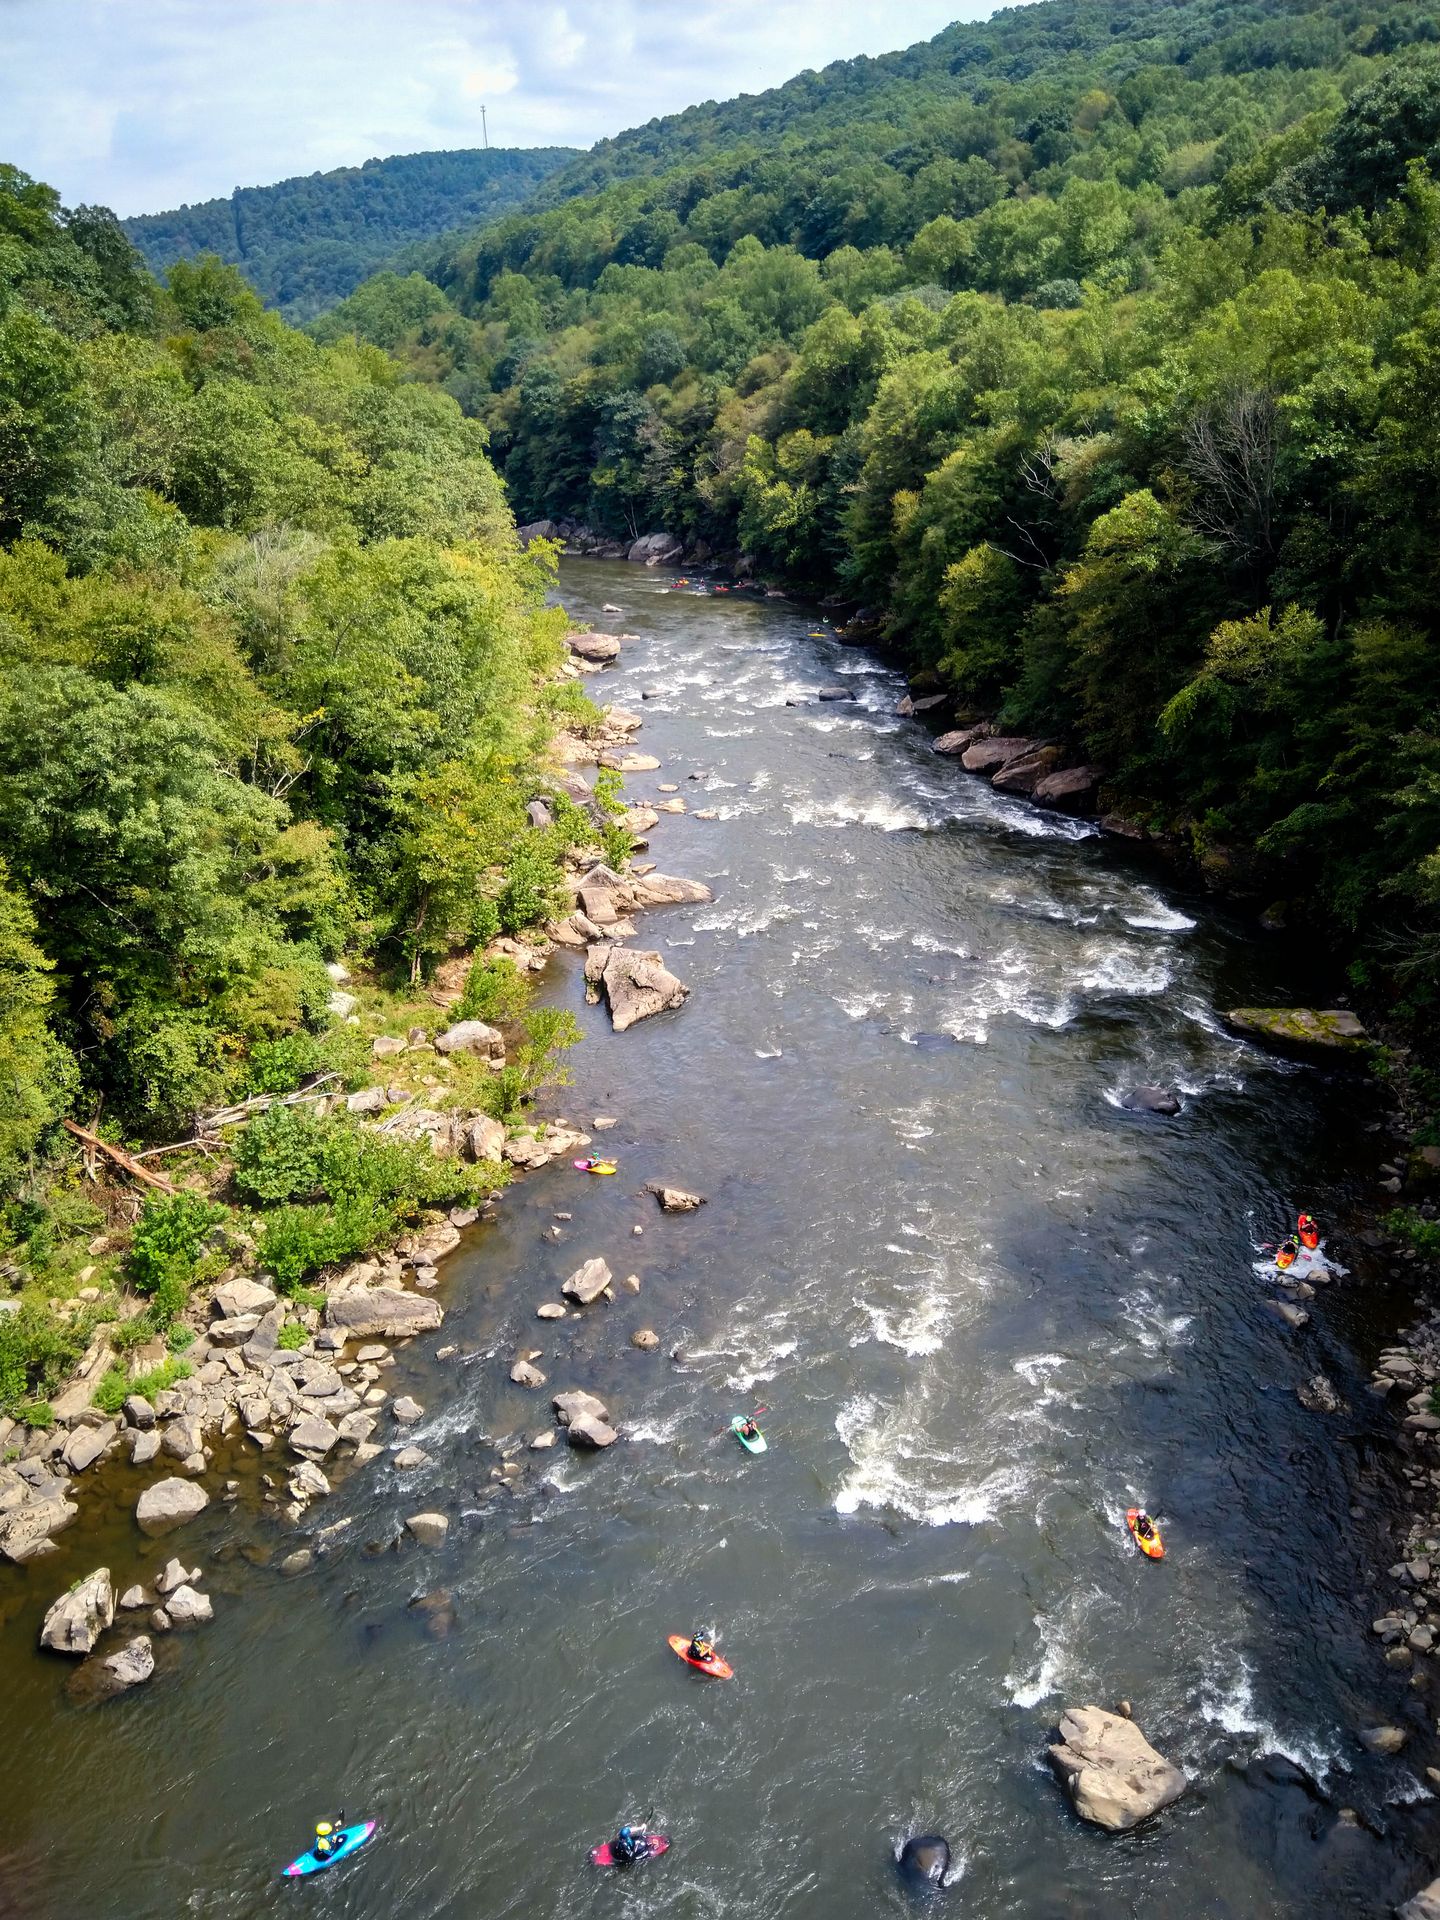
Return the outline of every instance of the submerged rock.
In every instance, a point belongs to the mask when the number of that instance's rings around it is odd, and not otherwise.
[[[1121,1098],[1121,1104],[1126,1110],[1169,1116],[1178,1115],[1183,1107],[1178,1095],[1169,1089],[1153,1085],[1142,1085],[1129,1090]]]
[[[1345,1404],[1337,1389],[1323,1374],[1317,1374],[1296,1388],[1298,1401],[1307,1411],[1338,1413],[1345,1411]]]
[[[1440,1920],[1440,1878],[1437,1878],[1397,1909],[1397,1920]]]
[[[903,1844],[897,1864],[902,1877],[911,1884],[917,1886],[943,1887],[950,1868],[951,1856],[949,1845],[945,1837],[935,1834],[914,1836]]]
[[[1058,1741],[1050,1746],[1047,1753],[1079,1816],[1110,1831],[1126,1831],[1181,1796],[1188,1785],[1185,1774],[1152,1748],[1133,1721],[1091,1705],[1066,1710],[1060,1720]]]
[[[155,1664],[152,1646],[148,1636],[138,1635],[119,1651],[104,1657],[92,1656],[84,1661],[71,1678],[68,1689],[72,1697],[82,1704],[94,1704],[113,1697],[152,1678]]]

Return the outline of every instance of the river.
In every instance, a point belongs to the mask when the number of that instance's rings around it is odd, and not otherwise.
[[[1278,1323],[1251,1262],[1303,1206],[1343,1224],[1374,1100],[1353,1083],[1275,1060],[1227,1035],[1215,1009],[1284,992],[1309,944],[1264,943],[1091,829],[1004,798],[930,751],[926,729],[894,714],[903,681],[789,603],[690,595],[653,570],[566,562],[562,584],[572,614],[637,636],[593,692],[639,710],[663,772],[629,778],[635,800],[674,780],[691,813],[660,820],[651,857],[713,887],[714,904],[653,912],[640,928],[694,991],[686,1007],[617,1036],[583,1000],[578,960],[557,956],[545,992],[580,1011],[587,1037],[553,1112],[615,1115],[613,1181],[554,1167],[519,1183],[442,1270],[449,1361],[423,1341],[390,1376],[429,1409],[416,1438],[435,1464],[401,1477],[382,1460],[312,1510],[310,1528],[352,1520],[298,1578],[261,1563],[295,1544],[249,1497],[262,1462],[235,1460],[246,1496],[161,1544],[85,1514],[50,1560],[0,1578],[0,1914],[26,1920],[313,1912],[388,1920],[545,1920],[578,1914],[859,1920],[906,1910],[890,1854],[909,1832],[944,1830],[962,1869],[949,1908],[975,1917],[1380,1915],[1421,1881],[1436,1828],[1418,1741],[1399,1762],[1368,1759],[1354,1730],[1405,1711],[1406,1688],[1369,1642],[1376,1536],[1395,1473],[1365,1371],[1401,1309],[1375,1274],[1324,1291],[1301,1334]],[[63,1704],[61,1663],[32,1653],[44,1604],[103,1559],[125,1586],[175,1551],[206,1564],[216,1624],[162,1643],[152,1685],[89,1714]],[[1193,1776],[1191,1793],[1141,1833],[1114,1839],[1075,1821],[1042,1761],[1061,1704],[1124,1698],[1148,1737]],[[522,1452],[516,1493],[495,1491],[496,1453],[546,1426],[546,1400],[508,1383],[509,1362],[532,1345],[552,1386],[601,1392],[625,1435],[603,1456]],[[383,1824],[365,1856],[308,1888],[270,1877],[338,1804]],[[591,1253],[642,1287],[555,1325],[534,1310]],[[623,1817],[648,1817],[674,1838],[667,1859],[607,1878],[584,1857]],[[705,1683],[669,1654],[666,1634],[713,1626],[736,1679]],[[1132,1551],[1122,1512],[1138,1500],[1163,1517],[1169,1556],[1154,1566]],[[395,1545],[396,1517],[438,1505],[453,1516],[443,1551]],[[1185,1090],[1178,1119],[1123,1112],[1117,1095],[1148,1080]],[[1350,1413],[1305,1413],[1293,1388],[1317,1369],[1336,1379]],[[720,1429],[759,1401],[771,1451],[751,1460]],[[642,1188],[660,1178],[706,1194],[698,1214],[664,1217]],[[1300,1761],[1330,1799],[1252,1761],[1268,1753]],[[411,1601],[440,1589],[454,1609],[437,1620]],[[657,1354],[629,1346],[639,1326],[659,1332]],[[130,1468],[103,1470],[133,1503]]]

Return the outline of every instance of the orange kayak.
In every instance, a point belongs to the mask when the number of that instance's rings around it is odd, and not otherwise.
[[[1142,1509],[1132,1508],[1126,1512],[1126,1523],[1137,1545],[1146,1556],[1157,1561],[1165,1556],[1165,1549],[1159,1531],[1151,1520],[1152,1533],[1149,1538],[1142,1536],[1138,1529],[1138,1521],[1145,1516]]]
[[[724,1678],[733,1677],[733,1669],[717,1652],[708,1661],[696,1661],[689,1653],[690,1640],[688,1636],[674,1634],[667,1637],[671,1649],[691,1667],[711,1677]]]

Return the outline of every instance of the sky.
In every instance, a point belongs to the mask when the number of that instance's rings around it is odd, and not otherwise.
[[[124,216],[226,195],[233,189],[398,153],[482,145],[480,106],[488,108],[490,144],[580,146],[700,101],[762,90],[804,69],[929,38],[952,20],[985,18],[996,0],[553,0],[0,0],[0,158],[57,187],[65,204],[99,203]]]

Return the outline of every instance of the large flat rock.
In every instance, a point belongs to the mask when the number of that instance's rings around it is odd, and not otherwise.
[[[443,1310],[433,1298],[396,1287],[367,1288],[357,1287],[329,1296],[326,1307],[327,1324],[357,1338],[398,1339],[437,1329],[443,1321]]]
[[[1111,1831],[1126,1831],[1180,1797],[1188,1785],[1185,1774],[1150,1746],[1137,1726],[1130,1720],[1092,1705],[1067,1709],[1060,1720],[1058,1741],[1049,1747],[1049,1758],[1080,1817]]]
[[[1319,1010],[1305,1008],[1247,1007],[1231,1010],[1223,1017],[1239,1032],[1261,1039],[1281,1051],[1294,1051],[1310,1054],[1354,1051],[1364,1045],[1368,1037],[1365,1029],[1357,1017],[1347,1009]]]
[[[136,1520],[142,1531],[153,1537],[164,1535],[193,1519],[209,1505],[209,1495],[203,1488],[191,1481],[170,1477],[147,1488],[141,1495],[136,1508]]]

